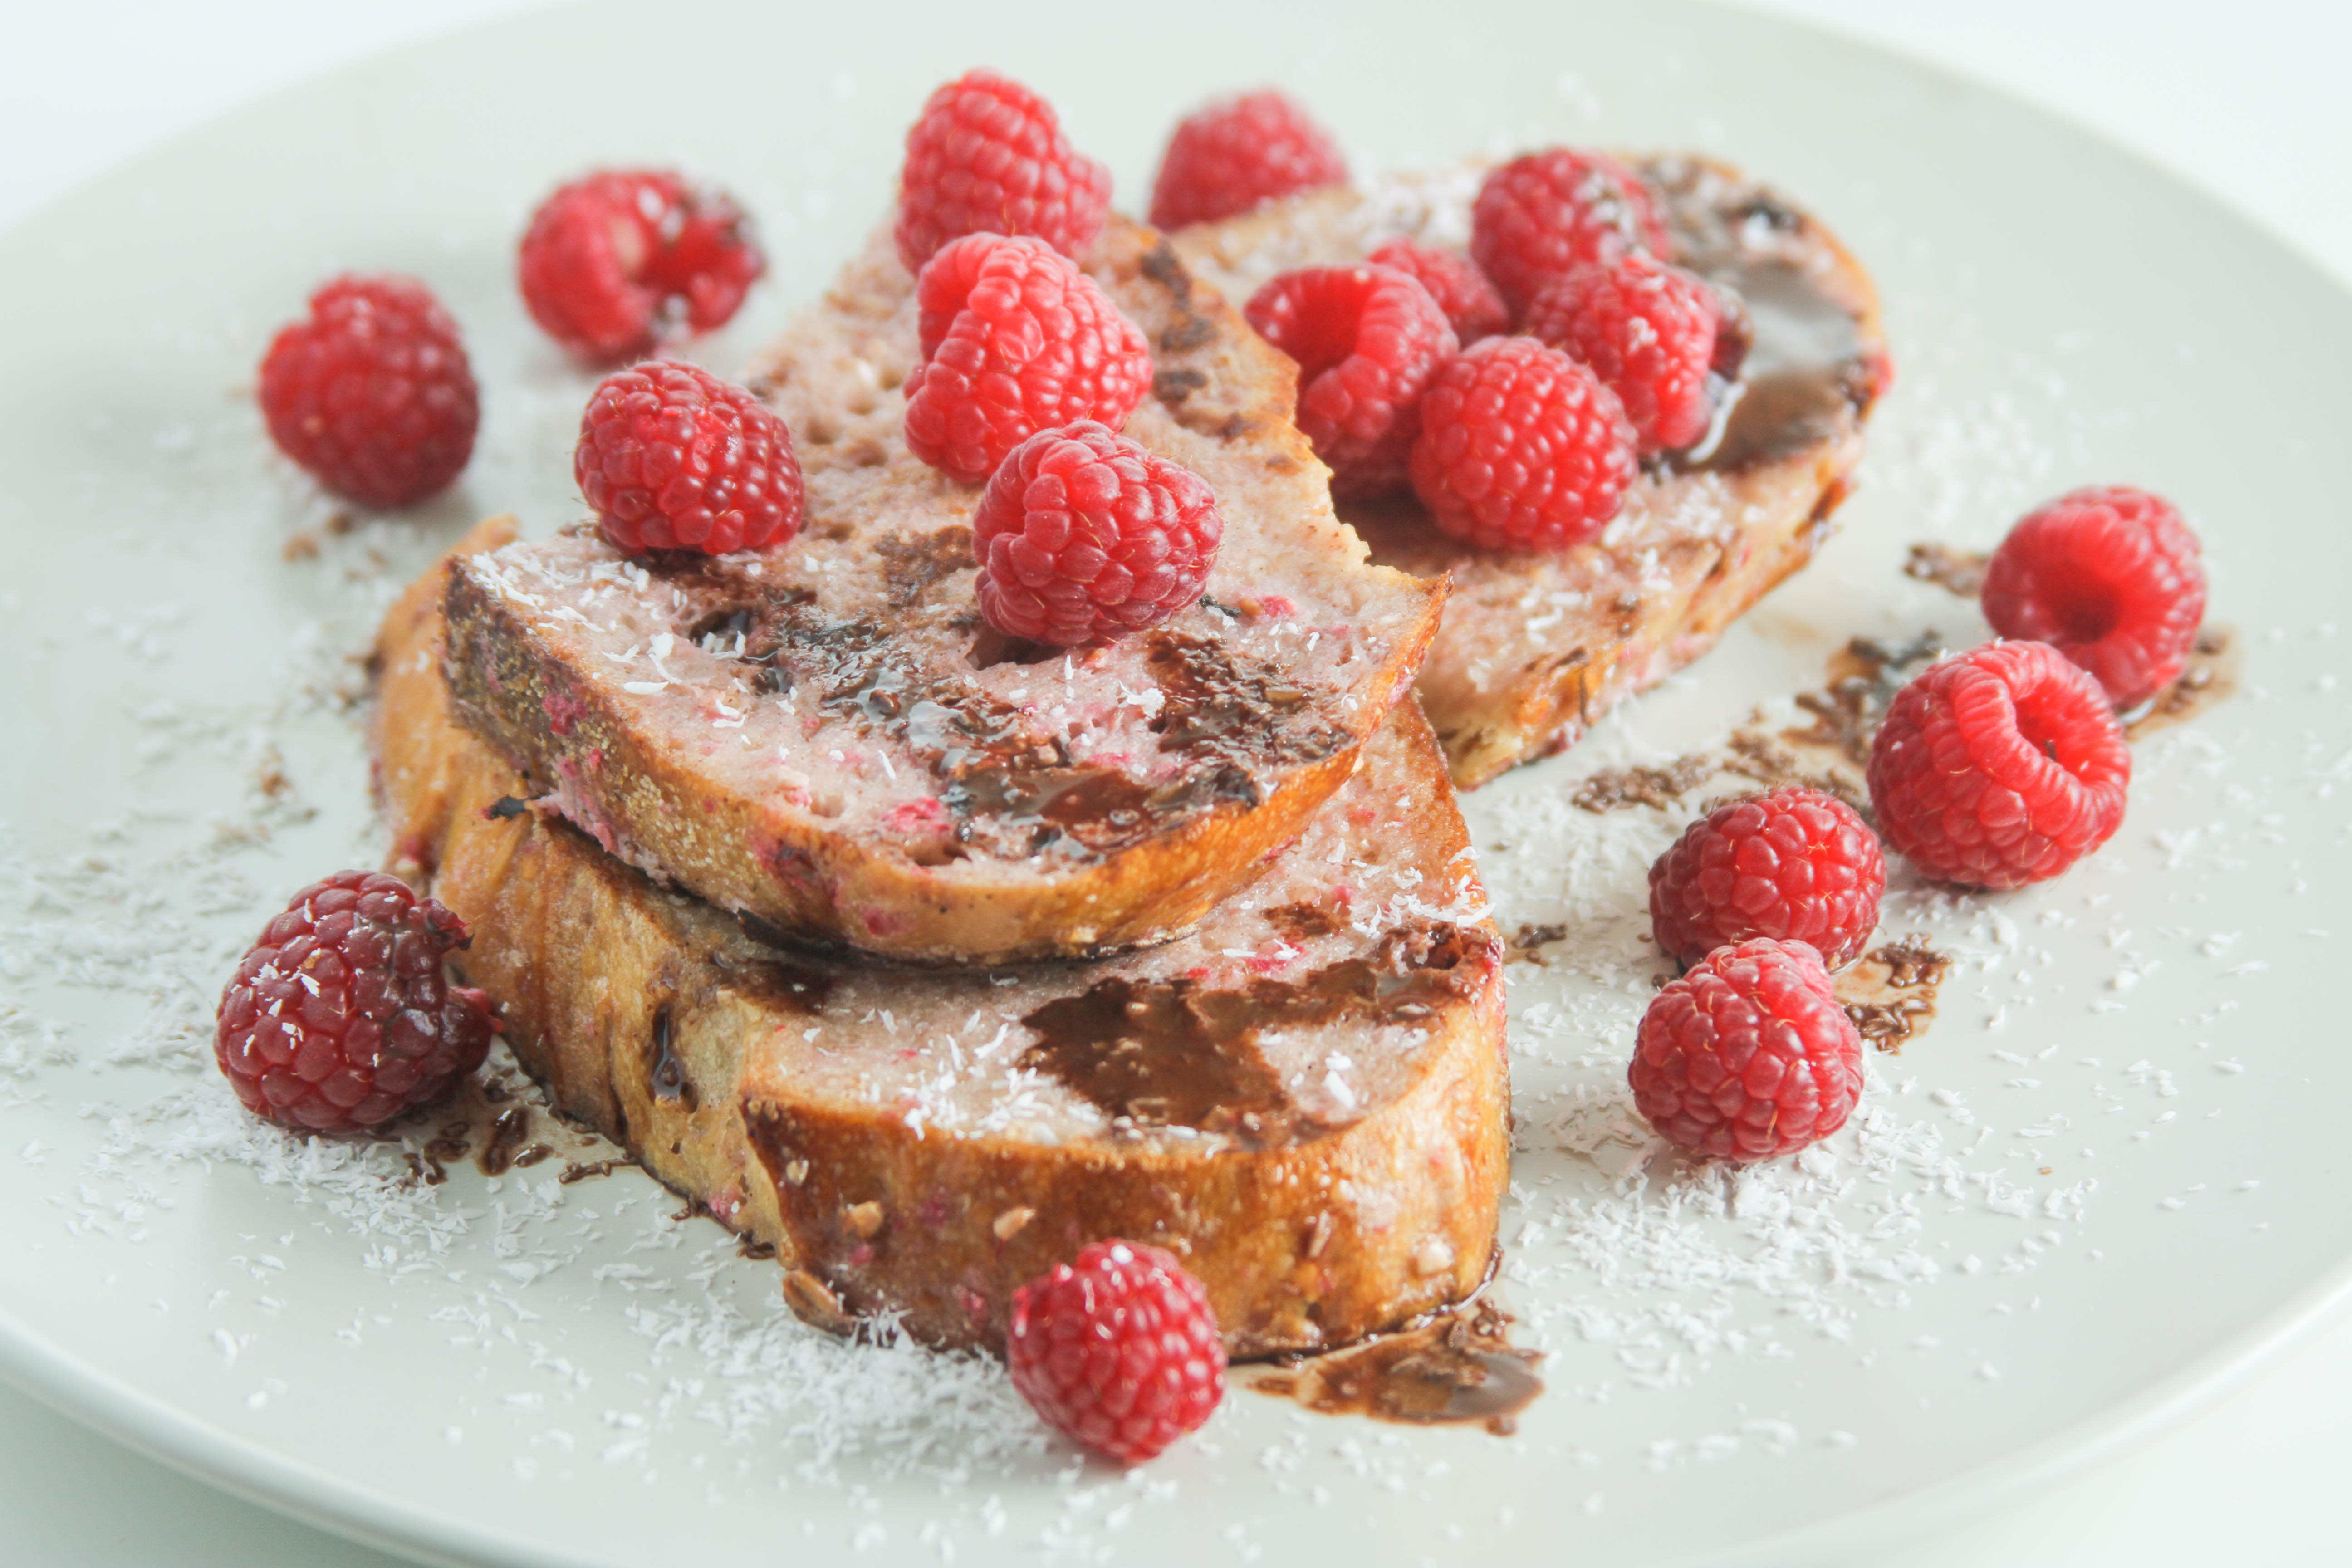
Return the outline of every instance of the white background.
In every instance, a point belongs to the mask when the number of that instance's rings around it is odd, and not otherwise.
[[[1751,8],[1803,19],[1893,47],[2011,92],[2135,150],[2232,205],[2352,285],[2352,100],[2341,85],[2352,47],[2352,6],[2311,0],[1743,0]],[[35,220],[47,200],[248,99],[362,54],[520,6],[516,0],[404,0],[397,7],[355,0],[83,0],[72,5],[0,2],[0,227]],[[1884,1568],[2187,1568],[2192,1564],[2336,1560],[2352,1536],[2336,1504],[2352,1444],[2352,1322],[2289,1352],[2218,1407],[2118,1461],[1879,1563]],[[240,1503],[131,1456],[4,1388],[0,1392],[0,1557],[22,1568],[168,1564],[179,1568],[387,1568],[391,1561]]]

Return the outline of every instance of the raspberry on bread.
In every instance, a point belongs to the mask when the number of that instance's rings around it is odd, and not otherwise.
[[[1141,332],[1075,263],[1035,238],[970,234],[948,244],[926,262],[917,279],[919,362],[905,379],[907,445],[919,458],[967,484],[984,484],[1013,448],[1040,430],[1087,419],[1118,430],[1152,385],[1153,363]]]
[[[1155,181],[1148,219],[1163,229],[1234,216],[1274,199],[1347,180],[1345,160],[1331,135],[1282,92],[1268,88],[1207,105],[1181,121],[1172,134]]]
[[[992,476],[972,516],[979,607],[990,625],[1007,637],[1072,647],[1110,641],[1158,624],[1197,601],[1214,561],[1223,526],[1212,490],[1198,477],[1093,421],[1084,421],[1034,434],[1013,450]]]
[[[1361,264],[1353,267],[1305,268],[1278,275],[1244,302],[1244,313],[1253,328],[1297,363],[1300,381],[1297,422],[1330,469],[1335,494],[1375,495],[1403,489],[1423,395],[1436,372],[1456,353],[1460,344],[1440,303],[1410,274],[1380,266]]]
[[[787,428],[752,395],[691,364],[651,360],[612,374],[597,386],[583,413],[574,455],[574,479],[609,542],[631,556],[651,550],[692,550],[713,555],[786,544],[799,530],[803,505],[803,480]]]
[[[1493,284],[1465,254],[1399,237],[1371,251],[1367,258],[1371,264],[1406,272],[1420,282],[1446,316],[1463,347],[1509,330],[1509,311]]]
[[[536,211],[519,248],[517,279],[527,308],[537,324],[573,354],[590,363],[608,363],[649,352],[662,337],[678,331],[710,331],[730,321],[766,266],[746,217],[727,193],[696,185],[672,171],[608,169],[561,186]]]
[[[931,469],[907,447],[899,390],[919,359],[916,290],[884,234],[761,362],[751,380],[789,424],[806,480],[803,531],[791,546],[762,554],[625,558],[590,529],[464,561],[448,580],[448,679],[461,717],[579,826],[630,863],[802,940],[908,960],[969,962],[1094,953],[1163,940],[1190,928],[1310,822],[1412,678],[1436,627],[1444,582],[1369,563],[1363,543],[1332,511],[1321,466],[1292,422],[1293,370],[1150,231],[1114,217],[1087,270],[1151,342],[1158,374],[1124,434],[1209,484],[1223,531],[1202,598],[1140,633],[1083,653],[1011,641],[981,619],[971,522],[982,492]]]
[[[1876,296],[1869,277],[1819,221],[1732,170],[1690,158],[1635,161],[1670,238],[1668,259],[1742,297],[1756,333],[1727,415],[1699,447],[1653,461],[1627,489],[1622,510],[1596,541],[1560,552],[1489,552],[1446,538],[1412,500],[1344,500],[1341,512],[1366,538],[1375,561],[1427,576],[1451,572],[1454,590],[1417,690],[1448,752],[1456,784],[1471,788],[1517,763],[1566,747],[1611,706],[1700,657],[1765,592],[1811,558],[1860,459],[1862,423],[1886,374]],[[1171,241],[1197,273],[1240,298],[1287,268],[1349,263],[1399,233],[1436,241],[1468,230],[1468,193],[1459,181],[1434,180],[1371,196],[1347,188],[1313,193],[1245,216],[1178,231]]]
[[[826,961],[763,942],[709,905],[661,889],[525,796],[533,786],[454,719],[441,676],[438,569],[393,608],[379,643],[378,773],[398,858],[468,924],[465,977],[492,996],[511,1045],[563,1110],[625,1143],[656,1177],[780,1255],[788,1300],[828,1327],[887,1310],[925,1342],[1001,1346],[1017,1287],[1113,1236],[1169,1249],[1203,1283],[1230,1353],[1253,1356],[1346,1342],[1469,1294],[1487,1270],[1508,1156],[1501,955],[1434,742],[1413,702],[1399,702],[1364,748],[1364,764],[1259,877],[1184,940],[1089,965],[914,970]],[[490,550],[512,532],[486,524],[458,552]]]
[[[1443,365],[1421,402],[1419,431],[1411,450],[1409,468],[1412,490],[1434,528],[1487,552],[1560,552],[1595,538],[1622,509],[1626,491],[1635,479],[1636,433],[1619,397],[1590,366],[1529,336],[1484,339]]]
[[[937,88],[907,136],[894,247],[908,271],[918,271],[940,247],[971,233],[1034,236],[1067,256],[1080,256],[1093,246],[1104,224],[1112,184],[1108,167],[1071,148],[1052,106],[1029,88],[982,68]]]

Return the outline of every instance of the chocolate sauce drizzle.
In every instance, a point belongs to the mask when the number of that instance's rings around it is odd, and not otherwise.
[[[1744,309],[1751,339],[1736,383],[1723,388],[1715,426],[1696,447],[1667,460],[1669,470],[1733,473],[1804,450],[1848,427],[1873,400],[1874,380],[1855,306],[1832,296],[1799,258],[1811,219],[1768,191],[1738,184],[1707,164],[1675,158],[1648,160],[1641,171],[1660,198],[1675,241],[1675,259],[1735,297]]]
[[[1336,1125],[1302,1109],[1287,1092],[1257,1043],[1265,1031],[1326,1026],[1347,1018],[1403,1023],[1428,1015],[1442,998],[1475,981],[1476,960],[1492,946],[1492,938],[1473,928],[1434,925],[1392,931],[1382,938],[1378,959],[1348,959],[1290,980],[1259,977],[1238,988],[1214,988],[1188,978],[1144,982],[1117,976],[1036,1008],[1022,1020],[1038,1037],[1023,1057],[1024,1067],[1050,1073],[1129,1130],[1181,1125],[1231,1136],[1254,1148],[1309,1139]]]
[[[1249,1385],[1261,1392],[1286,1396],[1318,1413],[1363,1415],[1379,1420],[1414,1425],[1478,1425],[1501,1436],[1517,1431],[1517,1417],[1545,1388],[1532,1368],[1541,1353],[1510,1345],[1506,1331],[1512,1320],[1489,1300],[1482,1298],[1405,1329],[1318,1356],[1281,1363],[1281,1370],[1255,1377]]]

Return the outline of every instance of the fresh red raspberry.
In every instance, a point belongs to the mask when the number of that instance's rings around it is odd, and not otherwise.
[[[751,394],[687,363],[656,359],[608,375],[595,389],[583,414],[575,455],[575,478],[606,539],[627,554],[657,549],[689,549],[713,555],[788,543],[800,529],[804,505],[803,481],[787,426]]]
[[[1335,141],[1295,102],[1277,90],[1263,89],[1212,104],[1182,121],[1171,136],[1156,181],[1149,216],[1152,226],[1166,230],[1244,213],[1270,201],[1348,180],[1348,169]]]
[[[1508,331],[1508,310],[1498,292],[1473,260],[1459,253],[1400,237],[1378,247],[1367,258],[1371,264],[1390,267],[1413,276],[1436,301],[1464,346]]]
[[[423,284],[406,278],[347,276],[331,280],[310,297],[309,316],[278,331],[260,366],[259,398],[272,438],[280,449],[330,489],[364,505],[391,508],[409,505],[442,490],[455,479],[470,458],[478,422],[478,389],[455,323]]]
[[[1197,600],[1216,557],[1223,524],[1211,487],[1190,471],[1100,425],[1083,421],[1035,433],[999,466],[972,516],[980,608],[989,623],[1008,636],[1056,646],[1074,646],[1117,637],[1162,620]]]
[[[1885,840],[1933,879],[1968,886],[2006,889],[2055,877],[2111,837],[2123,819],[2132,762],[2120,725],[2095,679],[2048,644],[1994,642],[1929,667],[1897,693],[1875,738],[1866,774],[1872,800]]]
[[[1419,426],[1418,400],[1436,371],[1458,351],[1458,341],[1438,302],[1410,275],[1381,266],[1360,264],[1343,268],[1307,268],[1277,275],[1255,293],[1244,310],[1250,325],[1299,365],[1296,422],[1333,472],[1332,489],[1341,494],[1371,495],[1400,489],[1408,481],[1407,462]]]
[[[1702,279],[1643,252],[1628,251],[1609,263],[1582,263],[1540,287],[1528,306],[1523,331],[1591,366],[1622,400],[1643,454],[1690,447],[1706,436],[1714,412],[1708,375],[1715,358],[1720,310],[1714,291]]]
[[[1474,205],[1471,254],[1515,313],[1524,311],[1541,284],[1580,262],[1611,260],[1631,248],[1646,248],[1662,257],[1671,255],[1671,242],[1646,186],[1631,170],[1606,153],[1556,148],[1522,156],[1493,171],[1485,180]]]
[[[898,256],[909,272],[919,272],[941,246],[973,233],[1033,236],[1066,256],[1080,256],[1102,232],[1112,184],[1108,167],[1072,150],[1049,103],[1024,87],[991,71],[978,68],[936,89],[908,135],[895,238]]]
[[[1075,263],[1037,239],[975,234],[952,241],[925,264],[917,286],[921,365],[906,381],[905,437],[917,458],[969,484],[985,481],[1012,449],[1038,430],[1083,419],[1119,428],[1150,387],[1154,370],[1145,336]]]
[[[368,1130],[441,1096],[482,1063],[495,1027],[484,993],[446,983],[443,955],[468,942],[462,921],[436,900],[418,898],[400,879],[379,873],[345,871],[307,887],[268,924],[225,988],[217,1013],[215,1058],[246,1109],[275,1123],[324,1133]]]
[[[1477,343],[1442,367],[1422,397],[1420,433],[1409,458],[1412,485],[1439,526],[1449,533],[1488,549],[1564,549],[1593,538],[1622,508],[1624,492],[1634,478],[1635,435],[1618,398],[1588,367],[1528,337],[1495,337]]]
[[[1061,1265],[1014,1291],[1006,1356],[1013,1384],[1049,1426],[1094,1452],[1128,1466],[1149,1459],[1206,1422],[1223,1394],[1225,1353],[1205,1289],[1171,1254],[1158,1247],[1114,1239],[1086,1245],[1073,1264]]]
[[[2029,514],[2014,527],[1990,562],[1980,594],[1985,617],[2000,637],[2050,643],[2093,675],[2119,710],[2137,706],[2180,674],[2193,647],[2205,608],[2206,584],[2198,540],[2170,503],[2142,489],[2116,487],[2079,489]]]
[[[518,279],[532,319],[571,353],[593,363],[646,353],[662,337],[683,327],[697,331],[714,330],[730,319],[766,265],[743,214],[724,192],[694,186],[673,172],[606,170],[559,188],[535,213],[520,247]]]
[[[1759,937],[1804,941],[1835,966],[1857,955],[1875,927],[1886,875],[1877,838],[1854,811],[1832,794],[1810,787],[1785,786],[1725,804],[1692,825],[1654,863],[1650,873],[1650,909],[1655,939],[1665,951],[1687,965],[1718,947]]]
[[[1637,1109],[1662,1137],[1696,1154],[1745,1162],[1790,1154],[1837,1131],[1852,1112],[1863,1087],[1862,1041],[1816,952],[1803,942],[1759,938],[1716,950],[1658,993],[1643,1015],[1628,1075]]]

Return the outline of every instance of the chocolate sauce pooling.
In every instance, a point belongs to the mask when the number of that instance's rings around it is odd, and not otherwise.
[[[1296,1105],[1258,1046],[1262,1032],[1329,1025],[1349,1018],[1402,1023],[1427,1015],[1444,996],[1473,980],[1454,973],[1465,958],[1483,953],[1492,942],[1484,931],[1444,926],[1391,932],[1381,940],[1379,959],[1349,959],[1291,979],[1258,978],[1238,988],[1214,988],[1188,978],[1144,983],[1117,976],[1038,1007],[1022,1020],[1039,1038],[1024,1055],[1023,1066],[1050,1073],[1113,1118],[1136,1127],[1186,1126],[1233,1136],[1256,1148],[1308,1139],[1334,1126]]]
[[[1505,1436],[1516,1430],[1516,1416],[1542,1393],[1544,1385],[1532,1370],[1538,1352],[1511,1346],[1505,1334],[1510,1318],[1485,1300],[1444,1312],[1416,1326],[1295,1363],[1277,1373],[1260,1376],[1250,1385],[1261,1392],[1287,1396],[1321,1414],[1360,1414],[1377,1419],[1416,1425],[1476,1424]]]
[[[1738,295],[1753,336],[1727,405],[1719,411],[1717,427],[1696,447],[1668,460],[1675,470],[1734,472],[1805,449],[1839,431],[1849,414],[1868,408],[1872,380],[1855,310],[1825,291],[1817,278],[1796,259],[1809,219],[1766,190],[1737,183],[1702,163],[1670,158],[1649,161],[1641,171],[1662,202],[1675,243],[1675,261]]]

